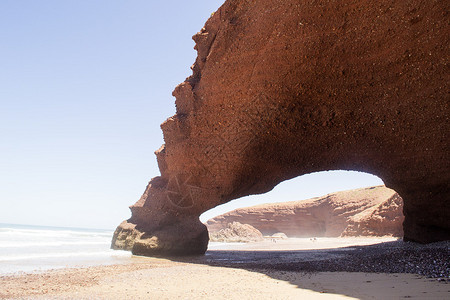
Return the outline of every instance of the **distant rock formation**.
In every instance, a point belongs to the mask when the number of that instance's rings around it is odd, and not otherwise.
[[[289,237],[327,237],[350,236],[382,236],[386,235],[403,236],[402,223],[404,218],[402,213],[403,203],[399,195],[394,191],[383,186],[366,188],[333,193],[325,196],[302,201],[266,204],[234,210],[211,219],[207,221],[208,230],[214,232],[232,222],[239,222],[249,224],[259,230],[265,235],[271,235],[282,231]]]
[[[243,196],[268,192],[280,182],[310,173],[329,170],[352,170],[370,173],[380,177],[386,185],[399,193],[404,201],[404,239],[426,243],[450,239],[450,139],[449,20],[450,2],[438,0],[321,1],[291,0],[227,0],[193,38],[198,55],[192,69],[194,73],[174,89],[176,113],[161,125],[165,143],[156,153],[160,175],[152,179],[140,199],[131,208],[132,217],[118,226],[112,241],[112,248],[129,250],[138,255],[183,255],[204,253],[208,245],[208,229],[198,219],[199,215],[211,208]],[[317,217],[309,216],[315,224],[300,223],[312,233],[337,234],[338,225],[320,223]]]
[[[248,224],[242,224],[238,222],[227,223],[227,227],[215,232],[210,232],[209,236],[211,242],[254,242],[263,240],[263,236],[261,232],[252,226]]]
[[[287,235],[283,233],[279,233],[281,232],[277,233],[276,233],[271,236],[271,238],[275,239],[279,239],[283,240],[284,239],[288,239]]]

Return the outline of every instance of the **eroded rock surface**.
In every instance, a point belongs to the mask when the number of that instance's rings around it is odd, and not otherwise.
[[[364,210],[359,213],[352,216],[347,219],[347,225],[341,236],[385,236],[387,235],[399,237],[403,236],[403,228],[402,224],[404,220],[403,211],[403,199],[396,193],[394,193],[380,203]]]
[[[166,144],[156,152],[161,175],[152,179],[140,200],[131,207],[132,217],[119,226],[114,236],[113,248],[126,249],[145,255],[160,255],[204,253],[208,240],[207,228],[199,222],[198,216],[210,208],[245,195],[267,192],[280,182],[300,175],[323,170],[357,170],[377,175],[391,188],[398,192],[404,200],[404,236],[408,241],[431,242],[450,238],[449,197],[450,168],[449,155],[449,79],[448,58],[450,41],[448,20],[449,2],[436,0],[375,1],[241,0],[228,0],[206,23],[204,28],[194,36],[198,56],[193,67],[193,75],[174,89],[176,114],[161,125]]]
[[[210,231],[209,237],[211,242],[244,242],[244,243],[261,241],[264,239],[262,234],[259,230],[252,226],[248,224],[242,224],[238,222],[231,222],[222,228],[216,231]]]
[[[224,227],[231,222],[237,222],[249,224],[259,230],[265,235],[272,235],[278,232],[283,232],[289,237],[328,237],[351,236],[381,236],[388,235],[401,237],[403,233],[402,224],[404,218],[402,212],[403,205],[402,200],[396,192],[383,186],[374,187],[333,193],[325,196],[302,201],[295,201],[279,203],[265,204],[237,209],[208,220],[206,224],[209,231],[214,232]]]

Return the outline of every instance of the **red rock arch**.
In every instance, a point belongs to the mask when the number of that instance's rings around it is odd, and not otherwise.
[[[425,243],[450,238],[449,193],[450,173],[448,131],[450,133],[448,85],[448,3],[444,1],[379,1],[375,3],[363,1],[261,1],[229,0],[211,17],[200,32],[194,36],[198,56],[193,68],[193,75],[175,89],[177,113],[161,125],[166,144],[156,152],[161,176],[152,179],[141,199],[131,207],[132,217],[117,228],[113,241],[113,248],[130,249],[135,253],[147,255],[188,254],[205,252],[208,240],[206,229],[198,220],[198,216],[209,208],[245,195],[266,192],[280,182],[303,174],[332,169],[355,170],[375,174],[404,198],[404,238]]]

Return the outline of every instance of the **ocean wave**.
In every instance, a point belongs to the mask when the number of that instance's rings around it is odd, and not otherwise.
[[[61,241],[55,242],[2,242],[0,245],[0,249],[5,248],[14,248],[37,247],[55,247],[73,245],[106,245],[106,246],[110,244],[110,239],[103,241],[79,241],[71,242],[69,241],[65,242]]]
[[[45,259],[57,258],[61,258],[72,257],[70,258],[79,257],[95,257],[104,256],[102,257],[108,256],[112,257],[119,256],[131,256],[130,252],[110,250],[106,251],[84,252],[57,253],[50,253],[32,254],[12,256],[0,256],[0,262],[16,261],[21,260]]]
[[[0,236],[29,236],[56,237],[54,238],[61,237],[112,237],[113,232],[84,231],[64,230],[54,230],[32,229],[27,229],[5,228],[0,228]]]

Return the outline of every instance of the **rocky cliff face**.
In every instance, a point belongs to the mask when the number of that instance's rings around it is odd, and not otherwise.
[[[341,235],[344,236],[382,236],[389,235],[399,237],[403,236],[403,229],[402,224],[404,220],[403,211],[403,199],[396,193],[394,193],[380,203],[352,216],[347,219],[347,225],[344,231]]]
[[[245,223],[254,227],[266,235],[271,235],[278,232],[283,232],[289,237],[328,237],[351,236],[382,236],[386,235],[399,236],[403,235],[402,224],[404,218],[402,212],[403,205],[402,200],[396,192],[383,186],[339,192],[308,200],[268,204],[238,209],[208,220],[207,225],[209,232],[215,232],[225,227],[228,223],[235,222]]]
[[[210,236],[210,241],[215,242],[255,242],[264,240],[262,233],[258,230],[252,226],[248,224],[242,224],[238,222],[232,222],[218,230],[210,233],[209,238]]]
[[[449,198],[450,166],[449,77],[448,68],[450,39],[448,21],[449,2],[437,0],[371,1],[249,0],[228,0],[206,23],[204,28],[194,36],[198,56],[192,68],[194,74],[174,89],[176,114],[161,125],[166,143],[156,153],[161,175],[152,179],[140,200],[131,207],[132,217],[117,228],[112,244],[113,248],[132,250],[134,254],[151,255],[192,254],[206,251],[208,240],[207,228],[197,219],[201,213],[222,203],[247,195],[267,192],[280,182],[304,174],[326,170],[357,170],[377,175],[391,188],[398,192],[404,200],[404,237],[408,240],[427,242],[450,239],[450,209]]]

